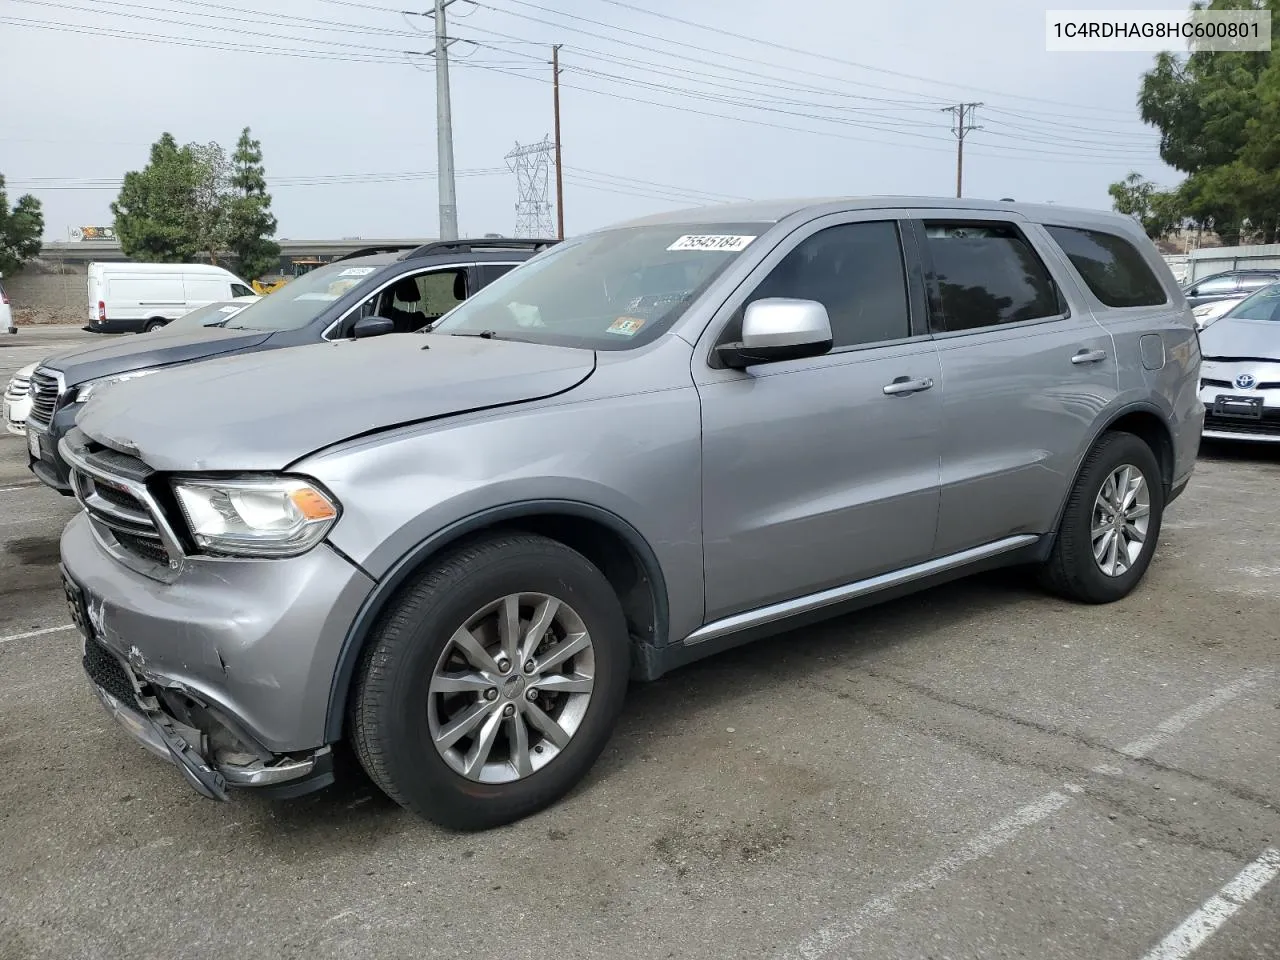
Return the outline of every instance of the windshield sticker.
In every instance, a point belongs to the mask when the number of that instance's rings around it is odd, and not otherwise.
[[[315,292],[311,293],[306,293],[293,297],[294,301],[323,301],[327,302],[337,299],[337,294],[333,294],[321,292]]]
[[[218,312],[226,314],[238,312],[243,308],[237,305],[228,305],[220,308]]]
[[[362,277],[374,272],[375,267],[351,267],[343,270],[337,275],[340,277],[345,277],[349,276]]]
[[[701,250],[719,252],[738,252],[744,249],[754,240],[756,236],[726,235],[686,235],[681,237],[665,249],[672,251]]]
[[[633,317],[622,316],[617,318],[606,330],[607,333],[629,337],[634,336],[641,328],[646,323],[645,319]]]

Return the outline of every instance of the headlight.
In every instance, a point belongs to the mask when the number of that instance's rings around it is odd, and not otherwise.
[[[228,556],[281,557],[298,555],[312,548],[325,536],[339,515],[338,503],[315,484],[299,478],[283,477],[263,477],[254,479],[216,480],[174,480],[173,488],[194,539],[201,549],[211,554]]]
[[[86,402],[96,390],[108,385],[138,378],[158,372],[160,368],[153,368],[133,371],[128,373],[91,380],[78,385],[75,389],[74,402]]]

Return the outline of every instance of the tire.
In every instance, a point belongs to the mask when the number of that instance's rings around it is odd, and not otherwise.
[[[1144,440],[1128,432],[1114,431],[1103,434],[1086,457],[1064,510],[1053,549],[1041,572],[1041,582],[1051,591],[1068,599],[1094,604],[1113,603],[1129,595],[1145,575],[1158,541],[1164,505],[1164,486],[1156,456]],[[1108,525],[1101,520],[1106,512],[1097,504],[1105,485],[1125,465],[1140,472],[1147,492],[1147,522],[1140,549],[1123,570],[1113,565],[1111,557],[1119,555],[1104,552],[1102,561],[1095,558],[1094,541],[1095,517],[1099,518],[1099,528]],[[1111,542],[1104,533],[1098,544],[1105,546]],[[1124,526],[1133,530],[1138,519],[1135,512],[1135,521]],[[1111,572],[1104,571],[1103,564],[1111,567]]]
[[[378,788],[411,812],[453,830],[481,830],[517,821],[556,802],[582,779],[604,749],[620,714],[629,677],[629,636],[621,606],[608,580],[585,557],[557,541],[534,535],[504,533],[463,546],[445,556],[400,591],[374,627],[361,660],[350,706],[350,733],[359,761]],[[491,606],[502,612],[508,599],[518,595],[521,645],[533,634],[527,627],[544,608],[533,605],[553,597],[560,605],[545,640],[523,664],[513,663],[506,677],[474,666],[475,653],[464,656],[455,639]],[[501,670],[503,617],[496,611],[470,632],[491,655],[490,667]],[[545,673],[524,673],[526,666],[565,649],[585,630],[589,649]],[[448,720],[483,712],[488,719],[452,747],[437,747],[436,736],[447,740]],[[582,670],[595,676],[585,702],[581,693],[529,692],[538,683],[584,682]],[[433,684],[464,675],[483,684],[440,694]],[[534,709],[544,707],[543,717],[556,716],[559,746],[541,729]],[[479,754],[491,723],[496,725],[478,772],[466,776],[466,764]]]
[[[154,319],[149,321],[148,321],[144,328],[144,332],[149,333],[162,328],[166,325],[166,321],[159,319]]]

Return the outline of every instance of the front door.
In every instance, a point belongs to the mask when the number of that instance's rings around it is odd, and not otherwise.
[[[941,494],[936,549],[940,557],[1014,535],[1049,533],[1074,475],[1079,454],[1100,414],[1118,392],[1118,370],[1112,337],[1095,319],[1059,256],[1045,257],[1035,246],[1053,243],[1041,230],[1010,221],[950,212],[916,222],[931,292],[931,314],[947,395],[943,431]],[[1045,264],[1048,259],[1060,268],[1057,278]]]
[[[757,365],[744,371],[719,368],[700,358],[693,369],[702,405],[705,593],[707,621],[906,567],[931,557],[937,516],[943,384],[936,350],[922,323],[923,289],[916,271],[908,269],[897,219],[846,222],[827,217],[796,232],[766,260],[719,316],[728,318],[707,343],[736,340],[746,304],[768,296],[816,300],[826,305],[833,330],[834,349],[822,357]]]

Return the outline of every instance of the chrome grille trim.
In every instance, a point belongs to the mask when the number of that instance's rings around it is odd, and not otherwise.
[[[72,487],[77,498],[96,525],[133,536],[158,542],[168,559],[169,567],[176,568],[185,555],[181,542],[143,481],[107,471],[77,440],[84,435],[78,429],[71,432],[59,442],[59,452],[71,469]],[[98,481],[124,491],[141,504],[142,512],[128,509],[117,503],[112,503],[95,492]]]
[[[65,382],[62,374],[42,367],[37,367],[30,380],[30,394],[32,405],[28,420],[44,430],[48,430],[59,403],[65,391]]]

